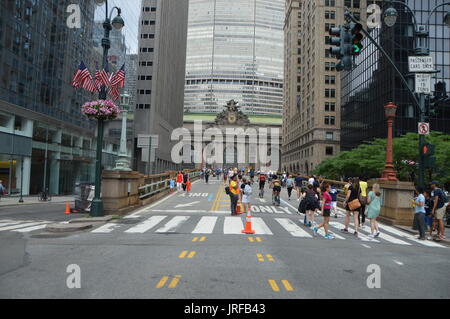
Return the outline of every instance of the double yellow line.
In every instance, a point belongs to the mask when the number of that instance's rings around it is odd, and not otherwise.
[[[273,291],[278,292],[280,291],[280,289],[275,280],[268,280],[269,284],[271,287]],[[291,291],[295,290],[293,288],[287,280],[281,280],[281,282],[286,290],[287,291]]]
[[[182,276],[180,275],[176,275],[172,280],[169,285],[168,288],[175,288],[180,280]],[[166,282],[170,279],[169,278],[168,276],[163,276],[161,280],[160,280],[156,286],[157,289],[159,289],[165,286]]]
[[[223,185],[221,185],[220,187],[219,185],[219,189],[216,194],[211,210],[214,211],[218,211],[220,206],[221,199],[224,193]]]

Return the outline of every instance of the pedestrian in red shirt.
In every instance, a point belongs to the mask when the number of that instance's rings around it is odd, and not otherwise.
[[[325,232],[325,238],[328,239],[333,239],[333,237],[329,232],[329,221],[331,212],[332,198],[329,192],[331,188],[331,187],[328,183],[324,182],[321,187],[322,195],[323,199],[322,210],[323,220],[322,224],[321,224],[313,229],[314,233],[314,235],[317,235],[318,230],[322,227],[324,228]]]
[[[177,186],[177,190],[180,191],[181,191],[182,187],[183,179],[183,175],[181,171],[179,171],[177,175],[176,182]]]

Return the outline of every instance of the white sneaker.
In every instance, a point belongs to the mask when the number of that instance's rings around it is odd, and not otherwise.
[[[372,234],[370,234],[366,237],[370,237],[369,238],[373,239],[376,237]]]

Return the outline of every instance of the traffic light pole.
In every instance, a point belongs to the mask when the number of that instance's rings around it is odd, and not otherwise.
[[[419,136],[419,169],[418,186],[423,187],[425,186],[425,157],[423,153],[423,148],[425,144],[425,135],[421,134]],[[419,102],[420,100],[420,122],[426,122],[425,105],[425,96],[422,92],[419,97],[420,97]]]

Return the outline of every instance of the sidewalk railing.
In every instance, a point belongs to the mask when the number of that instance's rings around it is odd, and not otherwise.
[[[142,200],[146,199],[170,188],[170,180],[176,178],[177,172],[170,172],[166,173],[148,176],[145,177],[145,182],[146,184],[138,188],[139,194],[139,199]],[[200,171],[196,170],[186,170],[189,174],[190,180],[194,180],[200,176]]]

